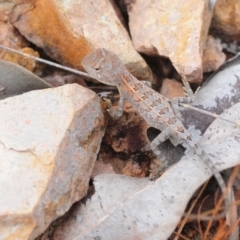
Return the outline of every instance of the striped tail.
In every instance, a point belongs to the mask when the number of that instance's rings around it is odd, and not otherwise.
[[[218,183],[218,184],[221,189],[221,190],[225,197],[224,201],[225,203],[225,211],[224,211],[217,216],[219,219],[222,215],[223,218],[226,214],[226,217],[229,221],[230,217],[229,215],[230,211],[230,204],[232,200],[231,193],[227,188],[227,187],[223,178],[220,173],[211,160],[208,155],[203,149],[202,147],[201,147],[197,144],[193,142],[189,143],[189,144],[192,149],[197,156],[201,157],[206,166],[211,170],[213,175]]]

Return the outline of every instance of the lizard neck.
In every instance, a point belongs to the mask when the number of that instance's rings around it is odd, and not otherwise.
[[[121,78],[120,76],[121,79],[118,84],[119,86],[126,85],[130,88],[128,89],[134,90],[131,87],[131,85],[137,85],[139,82],[139,80],[134,77],[126,68],[124,68],[121,74]]]

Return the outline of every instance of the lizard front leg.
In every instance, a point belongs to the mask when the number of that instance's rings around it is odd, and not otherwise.
[[[104,99],[106,102],[108,106],[108,109],[107,110],[109,114],[112,118],[116,120],[120,118],[123,114],[123,111],[124,99],[125,98],[121,97],[120,98],[117,109],[114,109],[116,108],[112,106],[112,104],[111,100],[104,98]]]

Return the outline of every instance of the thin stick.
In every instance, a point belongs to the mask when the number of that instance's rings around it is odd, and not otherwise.
[[[226,121],[235,125],[240,126],[240,122],[239,121],[235,122],[224,118],[214,113],[209,112],[205,110],[197,108],[188,104],[180,103],[180,105],[186,108],[188,108],[199,112],[213,117],[216,118],[218,118],[222,120]]]
[[[82,76],[89,78],[93,78],[90,75],[84,72],[76,70],[72,68],[63,66],[59,64],[54,63],[50,61],[45,60],[31,55],[27,54],[17,50],[4,46],[0,44],[0,48],[1,48],[14,53],[27,57],[31,59],[33,59],[39,62],[41,62],[55,67],[58,68],[75,73]]]
[[[79,75],[84,77],[91,78],[93,78],[88,74],[86,73],[69,67],[63,66],[59,64],[54,63],[50,61],[45,60],[22,52],[8,47],[0,44],[0,48],[4,49],[6,50],[28,58],[36,60],[36,61],[44,63],[54,67],[68,71]],[[229,122],[238,126],[240,126],[240,122],[234,122],[230,120],[223,118],[216,114],[208,112],[208,111],[197,108],[187,104],[180,103],[180,105],[186,108],[189,108],[197,111],[210,116],[221,119],[225,121]],[[188,81],[187,84],[189,84]]]
[[[178,240],[181,233],[183,229],[183,228],[187,222],[189,217],[191,214],[191,213],[197,202],[201,196],[203,192],[206,188],[207,185],[209,181],[207,181],[202,187],[198,194],[196,198],[192,203],[187,212],[184,216],[184,217],[181,222],[179,226],[178,225],[178,229],[176,233],[175,231],[176,237],[175,235],[174,240]]]

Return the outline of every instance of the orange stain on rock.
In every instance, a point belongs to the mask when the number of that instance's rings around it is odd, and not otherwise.
[[[35,6],[33,9],[22,14],[19,21],[15,23],[18,26],[25,37],[29,39],[36,38],[35,43],[36,41],[39,43],[39,47],[43,48],[47,54],[60,62],[65,65],[71,66],[78,69],[82,69],[81,64],[81,59],[91,51],[87,45],[87,43],[83,37],[79,36],[80,37],[73,36],[73,31],[70,26],[69,21],[63,14],[60,9],[56,7],[54,1],[50,0],[37,0],[34,5]]]

